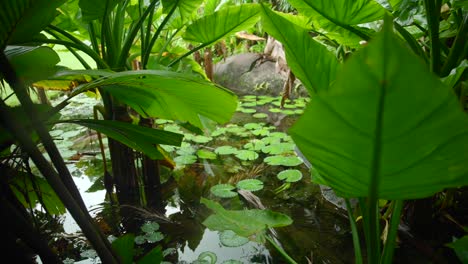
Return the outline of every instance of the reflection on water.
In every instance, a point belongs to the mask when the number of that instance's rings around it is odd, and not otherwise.
[[[96,206],[103,202],[105,198],[105,190],[102,190],[94,192],[86,192],[93,184],[90,178],[86,175],[79,169],[76,168],[75,164],[69,164],[68,167],[69,171],[74,172],[74,181],[78,188],[86,206],[92,217],[95,216],[92,209]],[[76,223],[71,215],[68,210],[64,216],[64,220],[63,225],[65,233],[69,234],[79,232],[80,230],[79,226]]]

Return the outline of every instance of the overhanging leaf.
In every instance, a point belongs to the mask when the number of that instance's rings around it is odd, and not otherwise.
[[[130,264],[133,262],[134,250],[134,240],[135,236],[132,234],[126,234],[113,241],[112,243],[112,247],[119,256],[122,263],[123,264]]]
[[[199,6],[202,4],[203,0],[162,0],[163,10],[164,13],[167,13],[175,6],[173,5],[177,5],[177,10],[183,20],[190,18],[191,14],[192,14],[197,11]]]
[[[183,135],[178,134],[167,131],[154,129],[122,122],[105,120],[79,119],[74,119],[72,120],[63,120],[55,123],[72,123],[84,126],[105,134],[109,137],[114,139],[136,150],[144,153],[153,159],[163,159],[164,157],[155,145],[157,144],[172,145],[180,145],[182,141]]]
[[[368,34],[364,32],[364,29],[356,26],[358,25],[382,19],[386,11],[377,1],[371,0],[321,0],[317,1],[311,0],[290,0],[290,3],[304,15],[313,19],[315,26],[321,28],[326,35],[348,46],[358,46],[360,40],[367,40]]]
[[[358,52],[347,62],[330,90],[318,93],[311,101],[305,113],[290,131],[295,142],[319,173],[315,180],[320,183],[330,186],[345,197],[367,197],[372,191],[381,199],[412,199],[425,197],[445,188],[461,186],[468,184],[468,168],[466,164],[468,157],[468,118],[462,111],[453,92],[439,81],[415,55],[404,47],[392,33],[391,23],[386,23],[385,30],[364,49]]]
[[[245,237],[261,233],[268,228],[285,226],[289,225],[293,222],[290,217],[286,215],[268,210],[260,210],[256,209],[246,210],[226,210],[218,203],[201,197],[201,203],[205,204],[209,208],[215,212],[215,214],[208,217],[202,224],[206,226],[210,229],[219,231],[230,230],[234,231],[237,235]]]
[[[89,22],[96,19],[101,19],[115,7],[122,0],[102,0],[98,1],[92,0],[80,0],[79,2],[79,6],[81,10],[82,14],[82,18],[84,22]]]
[[[27,42],[47,26],[54,18],[56,14],[56,8],[66,1],[64,0],[2,0],[0,3],[0,16],[2,25],[0,28],[0,52],[4,49],[7,44],[15,44]]]
[[[35,81],[44,79],[54,74],[56,70],[55,66],[60,60],[58,55],[52,48],[45,46],[36,47],[30,46],[7,46],[5,50],[5,54],[13,67],[16,73],[21,79],[25,83],[29,84]]]
[[[230,34],[253,27],[260,18],[259,14],[260,10],[258,4],[245,4],[238,6],[230,6],[222,9],[210,15],[200,18],[188,26],[183,37],[185,40],[190,41],[207,44],[213,44],[224,37]]]
[[[263,14],[262,19],[263,25],[266,31],[283,44],[285,51],[288,64],[292,71],[301,81],[310,93],[313,94],[318,91],[327,89],[336,76],[336,72],[339,65],[334,55],[326,49],[326,47],[312,39],[307,29],[301,27],[291,22],[262,5]],[[316,73],[321,71],[321,75]]]
[[[233,93],[221,87],[202,79],[199,79],[191,75],[167,71],[161,71],[145,70],[139,71],[119,72],[99,79],[88,84],[85,84],[76,89],[73,94],[80,93],[87,90],[99,87],[133,108],[144,117],[154,117],[184,121],[187,121],[198,127],[202,128],[202,124],[200,119],[200,115],[204,116],[219,123],[223,123],[229,121],[237,106],[237,98]]]

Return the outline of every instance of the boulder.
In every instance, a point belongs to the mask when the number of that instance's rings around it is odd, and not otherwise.
[[[262,95],[279,96],[282,94],[283,86],[287,78],[286,72],[278,72],[275,61],[263,57],[262,54],[252,53],[245,53],[243,54],[234,55],[214,65],[214,82],[223,86],[229,89],[238,95]]]

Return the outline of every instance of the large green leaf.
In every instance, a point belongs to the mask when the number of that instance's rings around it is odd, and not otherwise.
[[[105,134],[109,137],[121,142],[131,148],[144,153],[153,159],[163,159],[164,157],[155,145],[155,144],[174,145],[180,146],[183,136],[183,135],[167,131],[148,128],[123,122],[104,120],[80,119],[75,119],[71,120],[63,120],[56,123],[72,123],[84,126]]]
[[[121,0],[97,0],[99,1],[93,0],[80,0],[79,2],[79,6],[81,10],[82,14],[82,18],[84,22],[89,22],[96,19],[101,19],[105,16],[106,12],[109,13]]]
[[[305,113],[290,131],[295,142],[301,151],[311,162],[318,172],[315,176],[316,182],[330,186],[345,197],[365,197],[372,193],[383,199],[409,199],[425,197],[445,188],[468,185],[468,167],[466,163],[468,156],[468,118],[462,111],[452,90],[442,84],[412,52],[406,49],[392,33],[391,23],[386,23],[386,29],[366,48],[354,54],[344,66],[333,86],[327,91],[321,91],[311,101]]]
[[[175,5],[177,5],[177,9],[175,10],[179,13],[182,20],[186,20],[186,19],[190,18],[193,13],[198,10],[198,9],[203,2],[203,0],[162,0],[163,10],[164,13],[168,13]]]
[[[145,117],[149,116],[183,121],[187,121],[198,127],[203,127],[200,119],[200,115],[204,116],[214,121],[221,123],[229,121],[237,106],[237,98],[233,93],[223,88],[205,80],[197,78],[191,75],[166,71],[154,71],[147,70],[143,71],[135,71],[115,73],[79,87],[73,94],[99,87],[133,108],[140,114]]]
[[[54,50],[49,47],[43,46],[39,47],[29,46],[7,46],[5,50],[5,54],[13,67],[16,73],[23,82],[29,84],[35,81],[44,79],[55,73],[56,69],[56,65],[60,60],[59,56]]]
[[[307,30],[291,22],[262,5],[262,20],[265,30],[277,40],[281,42],[285,50],[287,62],[292,71],[301,81],[311,94],[321,90],[326,90],[335,78],[337,69],[339,65],[334,55],[326,49],[326,47],[313,40]]]
[[[54,18],[56,14],[55,9],[66,1],[64,0],[0,0],[0,20],[1,24],[0,31],[0,50],[3,50],[7,44],[14,44],[27,42],[49,24]]]
[[[134,242],[135,236],[132,234],[126,234],[113,241],[112,243],[112,247],[118,255],[122,264],[129,264],[133,263],[134,251]]]
[[[313,0],[290,0],[290,3],[304,15],[313,19],[315,26],[321,29],[321,32],[343,44],[350,46],[358,46],[360,40],[365,39],[368,34],[365,29],[357,27],[357,25],[382,19],[386,11],[380,4],[373,0],[321,0],[317,1]]]
[[[208,217],[202,224],[206,226],[210,229],[219,231],[230,230],[234,231],[238,236],[248,237],[256,234],[260,234],[268,228],[275,227],[281,227],[289,225],[292,223],[291,218],[286,215],[268,210],[260,210],[256,209],[246,210],[226,210],[218,203],[204,198],[200,198],[202,203],[215,212],[215,214]]]
[[[260,18],[259,13],[260,12],[259,5],[255,4],[245,4],[238,6],[232,6],[224,8],[210,15],[201,18],[195,21],[189,26],[187,28],[183,38],[188,41],[190,41],[207,44],[212,44],[226,36],[245,29],[248,29],[254,26]]]

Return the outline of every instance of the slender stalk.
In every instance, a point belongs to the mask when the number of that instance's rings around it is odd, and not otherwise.
[[[98,40],[97,42],[97,37],[95,31],[95,29],[93,21],[91,21],[90,23],[89,21],[88,27],[89,35],[90,39],[93,49],[98,55],[100,54]]]
[[[357,227],[356,222],[352,214],[352,208],[350,202],[350,200],[346,198],[345,201],[351,228],[352,232],[353,244],[355,255],[355,263],[358,264],[362,264],[363,262],[359,237],[359,235]]]
[[[91,69],[91,68],[87,62],[78,54],[75,50],[68,46],[64,46],[78,59],[85,69]],[[50,34],[57,39],[60,39],[57,34],[49,30],[48,32],[46,29],[46,32]]]
[[[85,45],[81,45],[71,42],[59,39],[51,39],[33,38],[32,42],[33,41],[39,42],[47,44],[58,44],[60,45],[72,47],[82,51],[88,55],[97,63],[98,67],[99,67],[103,69],[108,69],[110,68],[105,61],[101,59],[97,53],[96,53],[91,49]]]
[[[45,126],[40,122],[33,104],[27,93],[26,88],[19,80],[4,53],[0,53],[0,68],[5,78],[15,92],[32,124],[48,153],[59,174],[58,175],[37,148],[24,127],[16,122],[14,117],[9,113],[8,108],[2,101],[0,104],[0,116],[5,126],[17,139],[20,145],[30,156],[38,168],[54,189],[67,207],[76,221],[95,248],[101,258],[104,262],[117,263],[117,259],[113,254],[110,244],[103,235],[92,223],[92,219],[88,213],[86,207],[72,178],[63,160]]]
[[[426,15],[429,29],[430,45],[430,56],[431,54],[430,63],[430,68],[433,73],[440,75],[441,60],[439,32],[439,21],[441,4],[441,0],[424,0],[424,6],[426,11]]]
[[[453,45],[448,56],[448,58],[443,67],[442,66],[441,76],[447,76],[453,68],[457,66],[457,65],[461,59],[466,58],[467,53],[464,53],[465,48],[463,48],[467,45],[468,31],[468,13],[463,18]]]
[[[204,48],[212,44],[214,41],[211,42],[202,44],[199,46],[191,50],[184,54],[180,57],[173,61],[167,66],[170,67],[171,67],[179,62],[184,58],[203,48]]]
[[[406,41],[407,45],[408,44],[415,54],[422,58],[426,63],[428,62],[428,58],[427,58],[425,53],[417,41],[407,30],[398,23],[394,21],[394,26],[395,28]]]
[[[120,53],[117,63],[118,66],[121,67],[125,64],[129,51],[142,24],[147,16],[148,16],[152,9],[154,9],[156,4],[158,1],[157,0],[153,0],[138,21],[135,26],[133,26],[125,39],[124,44]]]
[[[396,239],[398,228],[400,222],[400,218],[404,202],[403,200],[396,200],[394,206],[389,228],[387,236],[387,239],[384,248],[382,258],[380,262],[380,263],[385,264],[391,264],[396,243]]]
[[[176,9],[180,0],[176,0],[177,2],[169,12],[164,19],[157,29],[155,33],[152,37],[143,54],[142,55],[142,68],[145,69],[148,62],[151,51],[157,39],[167,23],[169,21]]]
[[[267,240],[271,243],[276,250],[281,254],[288,263],[293,264],[297,264],[297,262],[288,255],[274,240],[267,235],[265,235],[266,239]]]
[[[182,28],[178,28],[168,39],[166,35],[167,41],[166,39],[165,43],[161,49],[159,53],[157,58],[156,59],[156,63],[159,63],[160,60],[164,51],[165,51],[167,47],[172,41],[172,40]]]

